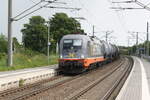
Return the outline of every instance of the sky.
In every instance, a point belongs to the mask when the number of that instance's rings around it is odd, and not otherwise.
[[[105,40],[105,37],[106,31],[112,31],[114,32],[109,35],[109,41],[112,43],[117,45],[128,46],[128,36],[131,36],[131,33],[128,33],[128,31],[137,32],[141,32],[139,35],[140,38],[139,42],[143,42],[146,38],[146,34],[142,32],[146,32],[146,25],[148,20],[150,23],[150,11],[144,9],[138,10],[115,10],[110,8],[113,7],[134,7],[138,8],[141,7],[134,3],[130,4],[117,4],[111,3],[112,0],[62,0],[58,0],[58,2],[64,2],[68,4],[60,4],[56,3],[54,4],[50,4],[51,6],[64,7],[68,7],[81,8],[81,10],[79,11],[67,10],[59,9],[55,9],[43,8],[32,14],[18,21],[13,22],[12,33],[14,38],[15,36],[21,43],[22,39],[22,33],[19,31],[23,28],[23,24],[25,24],[29,22],[29,18],[31,18],[31,16],[35,16],[39,15],[43,17],[47,20],[47,19],[52,17],[55,13],[63,12],[68,14],[71,17],[83,17],[87,20],[77,20],[81,23],[82,29],[84,29],[86,33],[90,34],[91,36],[93,24],[95,27],[95,35],[102,40]],[[7,26],[8,20],[7,22],[8,12],[8,0],[0,0],[0,34],[2,33],[7,36]],[[12,0],[13,2],[13,17],[14,17],[31,6],[40,1],[41,0]],[[136,41],[135,39],[130,39],[129,44],[129,46],[133,45],[137,42]],[[145,4],[149,4],[150,2],[149,0],[138,0],[141,2]],[[33,10],[41,6],[46,3],[43,3],[38,6],[33,9]],[[114,1],[126,1],[124,0],[113,0]]]

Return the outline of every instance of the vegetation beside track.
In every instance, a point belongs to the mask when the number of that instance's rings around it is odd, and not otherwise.
[[[15,53],[13,59],[14,57],[14,63],[12,67],[8,67],[6,64],[7,58],[5,55],[1,60],[0,58],[0,71],[16,70],[18,69],[31,68],[37,67],[50,65],[57,64],[58,62],[58,55],[56,54],[50,54],[49,61],[48,63],[47,56],[45,54],[37,53],[30,51],[30,53],[25,53],[27,52],[23,53],[19,52],[20,53]]]

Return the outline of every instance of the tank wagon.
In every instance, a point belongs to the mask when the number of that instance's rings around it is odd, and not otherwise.
[[[59,57],[60,55],[59,62],[59,67],[62,72],[67,73],[81,73],[89,69],[100,66],[103,63],[107,61],[111,60],[115,57],[118,56],[119,51],[117,47],[108,43],[104,41],[102,41],[95,37],[91,37],[86,35],[76,34],[72,34],[70,35],[66,35],[60,40],[59,47]]]

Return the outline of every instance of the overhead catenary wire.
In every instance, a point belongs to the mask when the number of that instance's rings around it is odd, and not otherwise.
[[[46,0],[40,0],[39,2],[36,3],[34,2],[34,5],[25,10],[24,11],[12,18],[12,20],[17,21],[39,10],[44,7],[43,6],[40,6],[40,7],[28,13],[27,12],[36,7],[36,6],[39,6],[39,4],[43,3],[43,2],[47,2],[47,4],[44,5],[45,6],[51,3],[54,3],[59,0],[48,1],[50,0],[46,1]],[[22,14],[27,13],[27,14],[24,15]],[[21,15],[22,17],[20,17]],[[18,18],[19,16],[20,18]],[[22,16],[23,15],[23,16]]]
[[[17,19],[15,19],[13,18],[14,21],[16,21],[20,20],[33,13],[43,8],[45,6],[50,4],[49,3],[45,4],[45,5],[38,8],[28,13]]]
[[[133,1],[129,3],[133,3],[132,2],[140,6],[141,7],[143,7],[139,9],[145,9],[149,11],[150,11],[150,7],[148,6],[150,3],[145,4],[138,0],[131,0]],[[138,9],[136,8],[121,8],[125,10],[127,9],[131,10],[134,9]],[[121,3],[127,3],[127,1],[123,2]],[[119,2],[114,2],[117,3]],[[120,9],[119,7],[118,9]],[[148,35],[148,32],[147,33]],[[147,47],[148,47],[148,46],[147,45]]]
[[[119,12],[116,10],[115,9],[115,13],[117,16],[118,20],[122,27],[124,32],[127,33],[128,29],[126,27],[125,23],[123,22],[123,18],[121,17]],[[109,3],[113,5],[112,1],[113,2],[114,1],[110,0],[107,0]],[[121,7],[118,3],[117,6]]]
[[[85,9],[85,10],[87,13],[88,15],[90,12],[90,17],[91,15],[94,19],[95,18],[94,14],[91,13],[91,11],[89,11],[81,1],[82,0],[78,0],[83,9]],[[86,18],[87,23],[92,27],[94,24],[90,21],[87,19]]]
[[[71,8],[67,7],[61,7],[49,6],[45,6],[47,5],[43,6],[43,7],[47,8],[51,8],[64,9],[71,9],[76,10],[80,10],[80,8],[75,8],[69,7]]]
[[[129,30],[127,26],[126,25],[124,16],[122,12],[120,12],[124,9],[115,9],[114,12],[115,13],[122,28],[125,33],[128,33],[128,29]],[[111,3],[116,1],[115,0],[107,0],[110,4],[112,6],[119,6],[117,7],[122,8],[121,5],[122,4],[124,4],[122,2],[116,3]],[[124,1],[127,3],[135,3],[135,0],[127,0],[129,1]],[[142,9],[141,7],[140,9]],[[118,5],[115,5],[116,4]],[[133,43],[133,45],[134,45],[134,44]]]
[[[92,30],[93,24],[96,29],[96,32],[95,33],[101,32],[102,31],[100,27],[101,26],[96,25],[92,22],[90,20],[86,19],[86,21],[90,26]],[[79,2],[82,7],[86,12],[88,14],[94,19],[96,18],[95,14],[94,14],[84,6],[86,5],[82,3],[81,0],[79,0]],[[90,35],[92,35],[91,32]]]
[[[127,33],[128,28],[127,30],[126,27],[122,20],[122,18],[121,18],[119,13],[117,13],[119,12],[115,10],[115,12],[118,18],[118,20],[120,23],[125,33]],[[112,0],[107,0],[109,3],[113,5]],[[117,6],[121,7],[118,3]]]
[[[144,9],[148,9],[146,10],[150,11],[150,7],[149,7],[146,5],[142,3],[137,0],[136,1],[135,3],[144,8]]]
[[[114,2],[111,3],[115,3],[124,3],[122,4],[129,3],[134,3],[140,6],[141,7],[143,8],[140,8],[115,8],[118,9],[124,9],[122,10],[130,9],[128,10],[133,9],[140,9],[144,8],[143,9],[149,10],[147,11],[150,11],[150,7],[147,6],[150,4],[150,3],[146,4],[143,3],[138,0],[132,0],[130,1],[126,1]]]
[[[12,8],[13,10],[12,3],[13,3],[12,0],[8,0],[8,56],[7,60],[8,58],[7,65],[9,66],[13,66],[13,47],[12,42],[13,44],[12,37],[12,23],[15,21],[17,21],[25,17],[30,14],[31,14],[36,11],[42,8],[42,7],[39,8],[33,11],[32,11],[25,15],[17,19],[17,17],[21,16],[22,15],[33,8],[38,5],[42,2],[46,0],[42,0],[36,4],[29,8],[25,10],[13,18],[12,15]],[[54,0],[50,3],[57,1],[58,0]]]
[[[32,0],[28,0],[30,1],[35,4],[36,4],[36,2]]]
[[[14,17],[12,18],[14,19],[20,16],[30,10],[43,2],[42,0],[40,2],[36,3],[34,3],[36,4],[32,6],[22,12]]]
[[[94,33],[101,33],[102,31],[100,27],[94,24],[90,21],[87,19],[86,21],[91,27],[92,30],[93,24],[96,30]],[[82,4],[81,0],[79,0],[79,2],[82,7],[83,9],[84,7],[84,10],[88,13],[86,14],[90,14],[90,16],[93,16],[91,17],[96,18],[95,14],[91,13],[91,11],[87,9],[83,3]],[[90,35],[92,35],[91,33]]]
[[[146,4],[146,6],[150,5],[150,2]]]
[[[13,21],[17,21],[22,19],[25,18],[27,16],[43,8],[46,6],[50,5],[51,3],[54,3],[59,0],[53,0],[53,1],[45,1],[45,0],[42,0],[34,5],[21,13],[18,15],[16,17],[12,18],[13,19]],[[33,8],[39,5],[39,4],[41,4],[42,2],[48,2],[45,5],[39,7],[40,7],[24,15],[23,14],[27,12]],[[23,15],[22,17],[21,15]],[[20,15],[21,17],[19,17]],[[18,17],[19,17],[19,18]]]

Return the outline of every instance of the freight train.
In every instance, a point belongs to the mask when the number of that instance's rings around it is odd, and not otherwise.
[[[89,36],[81,34],[70,34],[72,35],[67,35],[63,36],[61,40],[60,39],[59,48],[59,57],[60,55],[59,62],[59,69],[64,73],[71,73],[69,74],[77,73],[81,73],[89,69],[100,66],[105,63],[110,62],[114,59],[118,57],[119,55],[119,50],[117,46],[111,44],[104,41],[102,41],[95,37],[91,36]]]

